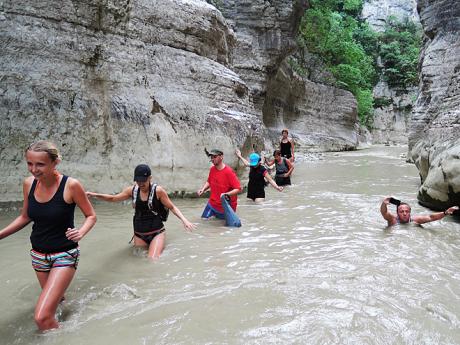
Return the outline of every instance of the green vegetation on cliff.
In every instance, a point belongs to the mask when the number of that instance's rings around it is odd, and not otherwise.
[[[384,33],[380,35],[380,39],[379,54],[381,58],[383,76],[390,86],[404,88],[417,85],[418,81],[418,75],[417,68],[422,38],[421,31],[413,22],[407,21],[401,22],[392,17],[388,18],[386,29]]]
[[[373,87],[379,79],[381,73],[390,86],[407,87],[417,82],[417,63],[421,41],[420,36],[415,24],[408,22],[400,23],[389,17],[386,31],[380,34],[373,31],[366,23],[359,19],[363,4],[363,0],[310,0],[310,7],[303,16],[300,28],[299,39],[300,45],[319,58],[333,76],[335,80],[335,85],[348,90],[356,97],[358,104],[358,114],[361,123],[369,127],[372,125],[373,107],[373,98],[372,91]],[[296,71],[302,72],[302,61],[296,65]],[[380,56],[381,66],[376,65]]]

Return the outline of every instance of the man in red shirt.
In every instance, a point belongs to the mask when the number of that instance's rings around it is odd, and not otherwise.
[[[202,188],[197,191],[198,196],[200,196],[210,188],[210,197],[205,209],[201,217],[204,218],[209,218],[213,216],[220,219],[225,219],[224,212],[221,201],[221,196],[225,194],[230,197],[230,204],[233,210],[236,211],[237,203],[237,194],[241,192],[241,184],[232,168],[223,164],[223,152],[216,149],[210,151],[209,156],[213,165],[210,169],[208,178],[202,187]]]

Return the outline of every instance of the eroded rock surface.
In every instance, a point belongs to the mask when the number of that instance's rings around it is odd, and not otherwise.
[[[5,200],[20,200],[20,180],[27,174],[22,151],[29,143],[41,138],[53,139],[61,147],[64,160],[61,168],[64,173],[78,177],[88,189],[113,192],[130,182],[134,165],[143,162],[152,165],[155,178],[171,190],[189,190],[198,186],[205,180],[209,163],[203,152],[204,147],[219,147],[230,154],[235,146],[255,139],[263,126],[253,107],[245,82],[229,68],[235,36],[217,9],[203,1],[162,0],[158,1],[4,1],[1,6],[0,22],[2,54],[1,64],[3,73],[0,88],[1,127],[0,131],[1,167],[0,199]],[[228,162],[236,161],[231,154]]]
[[[418,4],[425,37],[424,48],[421,60],[421,87],[411,123],[409,141],[409,156],[415,163],[419,170],[422,183],[418,196],[419,202],[434,209],[445,209],[448,205],[460,205],[460,56],[460,2],[453,0],[419,0]]]

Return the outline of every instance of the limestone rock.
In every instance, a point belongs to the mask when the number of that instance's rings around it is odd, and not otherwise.
[[[389,88],[387,82],[381,81],[374,87],[373,93],[374,95],[374,105],[379,101],[379,106],[375,107],[374,112],[374,117],[372,133],[373,138],[372,142],[376,144],[390,143],[393,144],[407,144],[408,138],[408,130],[410,122],[412,110],[417,94],[417,89],[413,88],[410,90],[400,90]]]
[[[460,182],[458,178],[460,167],[460,35],[460,2],[453,0],[437,0],[433,1],[419,0],[418,5],[425,36],[424,48],[421,60],[421,80],[420,91],[414,111],[410,128],[409,145],[409,157],[417,166],[420,172],[422,185],[419,191],[418,198],[421,203],[435,209],[442,209],[450,205],[460,204]]]
[[[234,35],[219,11],[203,1],[168,0],[150,1],[68,1],[4,1],[0,8],[4,19],[0,23],[2,54],[1,65],[3,73],[0,88],[1,127],[0,132],[1,166],[0,190],[1,200],[21,200],[20,181],[27,173],[23,157],[23,149],[37,139],[50,139],[56,141],[64,157],[61,170],[65,173],[79,178],[88,189],[109,192],[117,191],[131,181],[133,168],[140,162],[152,165],[154,179],[172,191],[194,190],[206,180],[209,161],[203,152],[204,147],[218,147],[228,154],[228,163],[236,163],[233,153],[234,147],[258,137],[262,124],[251,103],[247,86],[241,78],[229,68]]]
[[[376,31],[384,31],[386,22],[388,17],[392,16],[400,20],[409,19],[415,22],[419,22],[416,0],[369,0],[364,2],[361,16],[364,20],[369,23],[372,28]]]
[[[281,129],[288,127],[297,144],[296,150],[310,151],[355,149],[358,145],[356,122],[356,102],[351,93],[324,84],[314,76],[322,74],[317,68],[312,80],[299,78],[287,62],[298,48],[295,39],[301,18],[308,5],[308,0],[275,0],[270,2],[262,0],[221,0],[219,8],[234,30],[236,38],[233,68],[248,85],[256,110],[262,114],[263,121],[268,130],[267,134],[271,140],[271,144],[275,146],[280,136]]]

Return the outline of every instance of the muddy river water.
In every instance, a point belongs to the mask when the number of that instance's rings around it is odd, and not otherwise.
[[[324,154],[321,159],[296,163],[292,186],[281,193],[267,186],[267,202],[256,206],[240,195],[238,211],[244,226],[236,229],[225,228],[219,221],[203,221],[199,218],[206,199],[179,199],[174,201],[188,218],[199,226],[193,233],[186,233],[172,214],[167,223],[167,246],[160,260],[152,262],[130,246],[132,208],[127,204],[97,203],[98,224],[81,242],[82,255],[77,273],[58,312],[61,328],[44,334],[37,333],[33,318],[33,309],[39,293],[39,286],[30,264],[29,227],[0,242],[0,344],[7,344],[370,344],[460,344],[460,225],[449,217],[420,227],[413,225],[398,226],[388,229],[378,210],[383,196],[393,195],[411,204],[413,213],[430,213],[415,202],[419,179],[417,169],[401,157],[406,148],[379,146],[353,152]],[[18,211],[0,212],[0,228],[16,217]],[[77,225],[82,220],[78,210]]]

